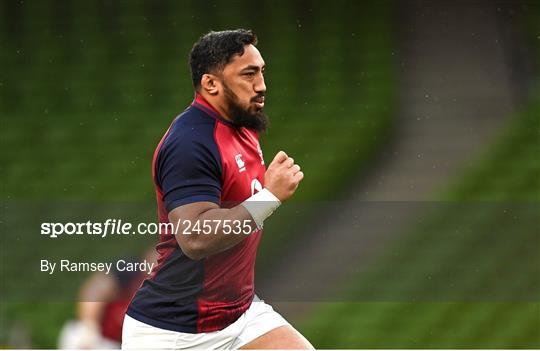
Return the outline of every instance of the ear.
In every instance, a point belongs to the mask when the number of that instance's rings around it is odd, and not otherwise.
[[[211,95],[217,95],[220,89],[219,82],[215,76],[211,74],[204,74],[201,79],[201,88]]]

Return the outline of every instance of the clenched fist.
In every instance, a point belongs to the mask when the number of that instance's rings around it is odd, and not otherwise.
[[[300,166],[294,163],[293,158],[287,156],[286,152],[279,151],[269,165],[265,174],[265,187],[282,202],[283,202],[293,195],[304,176],[303,172],[300,171]]]

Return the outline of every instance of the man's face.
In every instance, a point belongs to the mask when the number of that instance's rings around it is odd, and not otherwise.
[[[264,75],[265,63],[256,47],[252,45],[246,45],[243,56],[235,55],[230,63],[225,66],[222,73],[222,88],[224,103],[233,122],[236,126],[250,128],[260,132],[265,130],[267,125],[267,118],[263,111],[264,107],[266,87],[264,80]]]

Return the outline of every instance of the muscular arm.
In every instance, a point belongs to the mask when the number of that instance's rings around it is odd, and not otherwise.
[[[242,241],[247,236],[243,234],[224,234],[223,229],[223,224],[227,219],[231,222],[238,220],[242,223],[248,222],[252,232],[256,230],[256,224],[248,211],[242,204],[229,209],[220,208],[217,204],[210,202],[196,202],[175,208],[169,214],[169,220],[176,228],[176,239],[182,250],[189,258],[196,260],[227,250]],[[294,160],[286,155],[283,151],[279,151],[265,173],[265,187],[282,202],[292,196],[303,177],[300,167],[294,164]],[[205,220],[212,226],[211,234],[194,233],[183,234],[186,225],[198,223],[201,228]]]
[[[228,249],[237,244],[245,238],[245,234],[223,234],[223,224],[225,220],[233,221],[240,220],[241,223],[248,222],[252,232],[256,230],[256,226],[248,211],[241,205],[228,209],[220,208],[217,204],[210,202],[197,202],[175,208],[169,214],[169,221],[175,225],[179,224],[179,228],[176,228],[176,239],[185,254],[192,259],[197,260],[205,257]],[[201,229],[205,219],[212,229],[209,234],[196,233],[192,231],[191,234],[183,234],[184,230],[188,224],[194,225],[198,221]]]

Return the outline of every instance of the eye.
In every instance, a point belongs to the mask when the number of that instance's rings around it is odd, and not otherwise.
[[[243,75],[247,77],[253,77],[255,76],[255,72],[251,71],[247,72],[246,71]]]

